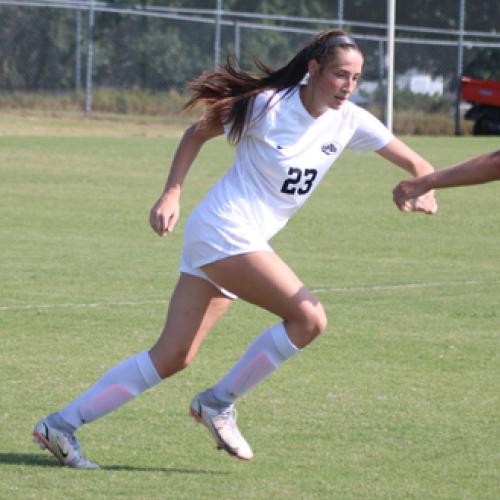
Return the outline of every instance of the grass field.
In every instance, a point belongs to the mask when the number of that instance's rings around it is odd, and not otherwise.
[[[160,240],[148,227],[148,210],[161,190],[176,141],[177,129],[170,124],[63,120],[3,115],[0,119],[0,339],[0,499],[46,498],[293,499],[500,499],[499,379],[500,285],[500,183],[439,192],[440,213],[432,217],[399,213],[391,203],[391,189],[403,174],[372,154],[345,153],[301,212],[272,243],[326,306],[330,327],[320,338],[239,403],[240,425],[257,455],[251,463],[241,463],[216,450],[206,430],[192,422],[187,411],[192,395],[217,380],[259,331],[276,320],[268,314],[238,301],[215,329],[190,368],[107,417],[81,429],[79,433],[85,453],[103,467],[98,472],[60,468],[52,457],[31,445],[31,427],[42,416],[60,407],[96,380],[102,372],[125,357],[148,348],[157,337],[176,278],[184,217],[231,161],[232,151],[222,139],[207,144],[193,168],[184,189],[182,219],[175,233]],[[498,147],[497,138],[405,138],[409,144],[440,167]]]

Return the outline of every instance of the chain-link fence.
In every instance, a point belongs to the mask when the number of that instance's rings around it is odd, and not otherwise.
[[[332,27],[342,27],[353,34],[365,56],[365,69],[357,100],[383,113],[387,72],[386,62],[387,42],[387,2],[383,0],[300,1],[284,16],[276,1],[239,2],[235,0],[206,0],[158,3],[154,6],[145,0],[139,5],[96,2],[92,0],[0,0],[0,96],[40,93],[70,100],[79,95],[79,103],[89,113],[96,104],[96,92],[110,90],[157,93],[174,89],[181,92],[186,82],[223,60],[231,52],[246,69],[253,66],[252,57],[256,56],[271,67],[281,66],[317,31]],[[418,10],[410,0],[398,0],[395,57],[396,86],[395,109],[402,109],[416,95],[423,111],[447,110],[453,114],[458,78],[462,73],[472,77],[500,79],[500,3],[496,0],[421,0]],[[127,111],[127,103],[115,98],[116,111]],[[242,6],[254,6],[254,12],[243,11]]]

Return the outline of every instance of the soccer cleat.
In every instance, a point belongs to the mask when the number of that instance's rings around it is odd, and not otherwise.
[[[233,456],[242,460],[249,460],[253,458],[253,453],[249,445],[240,432],[236,424],[237,414],[233,404],[223,410],[209,406],[203,403],[201,397],[203,393],[198,393],[191,402],[190,409],[192,417],[197,421],[205,425],[214,437],[218,449],[223,449]]]
[[[59,431],[52,427],[43,419],[35,425],[33,433],[33,442],[38,445],[43,449],[48,449],[57,459],[61,465],[75,468],[92,469],[99,469],[98,465],[86,459],[82,454],[80,450],[80,445],[76,436]]]

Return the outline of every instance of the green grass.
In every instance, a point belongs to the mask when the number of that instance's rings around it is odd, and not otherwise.
[[[192,395],[218,379],[259,331],[276,319],[239,300],[207,339],[192,367],[115,412],[79,432],[86,455],[102,465],[102,471],[77,471],[58,467],[52,457],[32,446],[30,432],[37,419],[69,401],[112,365],[130,354],[149,348],[159,333],[170,293],[176,281],[183,221],[193,206],[230,163],[233,151],[220,139],[207,144],[193,168],[184,189],[182,218],[176,232],[164,240],[156,237],[147,224],[149,209],[161,190],[176,139],[137,134],[136,125],[122,124],[110,134],[88,134],[92,122],[72,122],[68,131],[55,120],[39,118],[36,132],[28,118],[22,134],[22,117],[2,120],[0,136],[1,282],[0,293],[0,498],[182,498],[466,499],[499,499],[499,383],[500,277],[498,246],[500,234],[499,183],[439,192],[440,213],[433,217],[399,213],[391,203],[391,189],[403,174],[374,155],[345,153],[307,204],[272,244],[324,303],[329,315],[328,331],[239,403],[240,425],[255,450],[255,460],[244,464],[216,451],[205,429],[192,423],[186,412]],[[440,167],[497,147],[495,138],[406,138],[409,144]]]

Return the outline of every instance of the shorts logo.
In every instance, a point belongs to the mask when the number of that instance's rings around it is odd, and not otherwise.
[[[321,150],[324,154],[329,155],[330,155],[334,154],[338,152],[338,147],[333,142],[331,143],[326,143],[322,145],[321,146]]]

